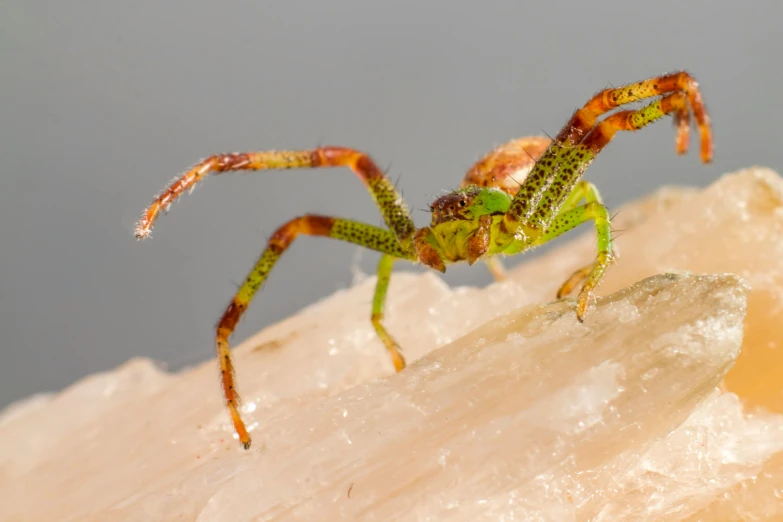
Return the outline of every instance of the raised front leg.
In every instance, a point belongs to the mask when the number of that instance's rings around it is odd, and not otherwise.
[[[678,72],[614,89],[607,89],[594,96],[583,108],[578,110],[558,134],[527,176],[504,219],[506,229],[512,234],[522,226],[526,226],[541,230],[553,219],[575,185],[594,159],[612,139],[617,131],[631,131],[638,130],[668,114],[674,114],[678,133],[676,141],[679,153],[686,152],[689,124],[689,111],[693,110],[701,138],[701,157],[704,162],[711,162],[713,149],[712,134],[707,113],[697,83],[687,72]],[[596,125],[597,117],[623,104],[637,101],[662,94],[666,95],[638,110],[624,110],[613,114]]]
[[[163,191],[145,211],[135,230],[136,238],[141,239],[149,236],[152,228],[161,211],[165,211],[185,191],[192,190],[197,183],[210,173],[217,174],[232,171],[332,167],[348,167],[352,169],[369,190],[378,207],[389,230],[393,231],[398,241],[405,247],[409,246],[415,228],[408,209],[394,185],[382,172],[367,154],[349,148],[329,146],[309,150],[248,152],[214,155],[197,164]]]
[[[689,103],[694,115],[701,138],[701,158],[704,163],[710,162],[713,154],[713,143],[710,122],[697,81],[687,71],[680,71],[615,88],[607,88],[594,95],[581,109],[577,110],[569,121],[557,135],[554,142],[560,144],[578,144],[595,125],[598,117],[622,105],[661,95],[679,92],[686,96],[687,102],[675,108],[675,121],[677,130],[676,149],[679,154],[687,153],[690,117]]]

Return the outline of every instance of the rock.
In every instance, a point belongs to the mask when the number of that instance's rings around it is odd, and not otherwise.
[[[609,269],[600,290],[604,294],[613,292],[643,278],[669,271],[685,270],[696,273],[734,273],[745,279],[751,286],[742,355],[726,378],[726,388],[740,395],[747,406],[760,406],[783,414],[783,388],[780,377],[783,373],[783,255],[783,179],[776,173],[766,168],[753,168],[726,175],[702,191],[665,188],[643,200],[619,209],[612,225],[617,232],[620,257],[617,264]],[[570,273],[595,255],[595,234],[584,234],[581,238],[519,267],[513,275],[517,283],[537,295],[551,295],[561,282],[562,274]]]
[[[783,516],[783,411],[780,344],[783,339],[783,181],[769,170],[753,169],[725,177],[703,191],[668,189],[621,209],[614,226],[625,231],[618,241],[620,262],[609,270],[595,309],[583,325],[576,321],[573,300],[554,302],[551,295],[567,275],[593,257],[593,232],[514,269],[510,280],[481,289],[449,288],[433,274],[397,274],[391,281],[388,326],[399,340],[411,365],[396,375],[367,319],[373,278],[322,301],[249,339],[235,350],[244,415],[255,443],[250,451],[240,450],[223,407],[214,361],[174,374],[165,374],[148,360],[134,360],[114,371],[84,379],[58,395],[34,398],[0,413],[0,519],[5,520],[534,520],[772,520]]]

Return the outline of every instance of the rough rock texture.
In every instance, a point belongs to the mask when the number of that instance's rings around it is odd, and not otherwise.
[[[264,331],[236,349],[239,384],[255,444],[250,452],[239,450],[223,407],[213,361],[175,375],[160,372],[149,360],[132,361],[114,371],[86,378],[58,395],[33,397],[0,413],[0,520],[657,520],[776,520],[783,517],[783,355],[783,181],[770,170],[753,169],[722,178],[704,191],[668,189],[621,209],[614,224],[624,231],[618,241],[621,259],[608,273],[598,305],[583,325],[575,320],[572,301],[550,302],[562,278],[594,256],[592,233],[513,270],[511,280],[482,289],[450,289],[432,274],[399,274],[391,281],[388,325],[404,347],[411,367],[396,376],[366,317],[373,279],[337,294]]]
[[[619,209],[612,227],[617,230],[620,255],[618,263],[609,269],[601,287],[601,294],[611,293],[645,277],[669,271],[687,270],[696,273],[734,273],[746,280],[752,287],[742,355],[726,379],[728,389],[740,395],[747,404],[763,406],[783,414],[783,353],[783,209],[783,179],[771,170],[757,167],[725,176],[703,191],[666,188],[646,199]],[[595,236],[586,234],[579,240],[521,266],[516,271],[515,280],[533,293],[550,296],[560,283],[558,273],[568,273],[582,265],[594,255]]]

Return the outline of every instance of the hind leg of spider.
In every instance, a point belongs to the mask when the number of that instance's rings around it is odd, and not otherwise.
[[[391,258],[395,257],[412,260],[416,259],[414,252],[401,247],[394,233],[374,226],[350,220],[332,217],[313,215],[306,215],[290,221],[279,228],[270,238],[264,251],[226,309],[216,328],[216,348],[226,403],[236,432],[242,445],[246,449],[250,448],[251,440],[238,409],[240,402],[235,383],[233,366],[228,339],[235,329],[242,315],[280,257],[299,234],[328,237],[353,243],[382,253]],[[385,295],[385,288],[388,284],[388,272],[382,289],[381,298]]]
[[[405,368],[406,363],[398,344],[388,332],[383,324],[385,302],[395,257],[385,253],[380,259],[377,270],[377,280],[372,305],[371,322],[378,336],[383,343],[392,360],[396,371],[399,372]]]
[[[614,259],[611,232],[610,217],[607,209],[600,201],[593,199],[589,191],[585,197],[591,199],[584,204],[568,210],[562,211],[531,246],[536,246],[547,242],[587,221],[594,220],[598,242],[598,252],[595,262],[583,270],[587,273],[579,279],[587,279],[578,296],[577,309],[577,317],[581,323],[586,316],[589,308],[594,298],[594,292],[608,267]],[[572,283],[573,275],[566,284]],[[578,270],[576,274],[582,276]]]

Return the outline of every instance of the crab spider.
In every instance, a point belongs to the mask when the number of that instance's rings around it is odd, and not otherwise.
[[[148,237],[158,214],[207,175],[231,171],[331,167],[350,167],[367,187],[382,215],[386,229],[345,218],[309,214],[292,219],[277,229],[219,321],[216,330],[216,348],[227,407],[242,446],[247,450],[252,442],[240,415],[228,339],[281,255],[300,234],[330,237],[381,252],[370,320],[398,372],[406,366],[398,345],[383,325],[384,305],[393,265],[399,259],[420,263],[444,273],[449,263],[485,261],[496,278],[503,278],[503,269],[495,256],[516,254],[545,243],[589,220],[594,221],[598,242],[597,256],[590,264],[574,273],[561,287],[557,297],[565,296],[583,282],[577,301],[576,317],[583,322],[594,298],[594,291],[613,258],[610,217],[595,186],[581,179],[588,166],[618,131],[635,131],[671,113],[676,127],[676,151],[681,154],[687,152],[692,111],[700,135],[702,162],[711,162],[713,145],[710,122],[696,80],[684,70],[624,86],[600,91],[572,116],[554,139],[530,137],[514,140],[493,150],[468,171],[460,189],[437,199],[431,204],[432,220],[429,226],[417,229],[399,192],[368,155],[352,148],[330,146],[307,150],[247,152],[214,155],[196,165],[162,192],[145,211],[134,232],[138,239]],[[639,109],[619,110],[599,122],[598,118],[622,105],[659,96]]]

